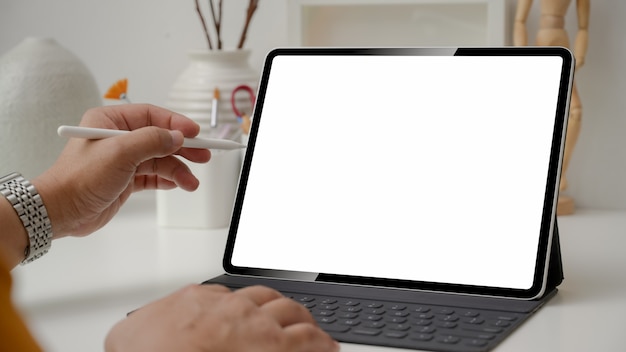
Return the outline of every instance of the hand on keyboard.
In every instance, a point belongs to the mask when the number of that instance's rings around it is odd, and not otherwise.
[[[113,328],[106,339],[105,350],[111,352],[134,351],[226,351],[292,352],[339,351],[339,345],[326,333],[319,328],[306,308],[272,289],[259,286],[253,286],[233,291],[223,286],[215,285],[192,285],[135,311]]]

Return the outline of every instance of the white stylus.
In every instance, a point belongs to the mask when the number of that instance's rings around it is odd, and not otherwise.
[[[125,130],[116,130],[96,128],[82,127],[62,125],[58,128],[57,133],[63,137],[70,137],[90,139],[103,139],[121,135],[130,132]],[[232,140],[220,139],[186,138],[184,138],[183,147],[199,149],[219,149],[228,150],[244,148],[246,146]]]

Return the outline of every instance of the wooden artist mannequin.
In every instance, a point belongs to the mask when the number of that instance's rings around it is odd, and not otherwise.
[[[565,15],[572,0],[541,0],[541,15],[536,40],[536,46],[556,46],[569,47],[569,37],[564,27],[565,23]],[[560,188],[562,193],[567,187],[566,171],[569,165],[574,147],[577,141],[581,126],[582,112],[582,107],[575,83],[572,92],[564,155]],[[583,66],[588,44],[588,31],[590,0],[576,0],[576,5],[578,25],[578,29],[573,50],[576,61],[576,70]],[[528,46],[528,38],[526,22],[534,0],[518,0],[514,26],[513,41],[516,46]],[[571,197],[560,196],[558,201],[557,214],[562,215],[574,213],[574,202]]]

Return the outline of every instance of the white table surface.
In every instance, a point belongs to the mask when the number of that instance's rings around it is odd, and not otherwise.
[[[14,299],[22,311],[32,331],[47,351],[101,351],[104,338],[111,326],[129,311],[190,283],[197,283],[222,273],[221,261],[227,233],[226,229],[214,230],[186,230],[157,228],[154,192],[135,194],[118,215],[105,228],[86,238],[69,238],[55,241],[49,254],[34,263],[14,270]],[[589,210],[578,210],[576,214],[559,218],[565,279],[557,296],[499,345],[494,352],[535,351],[624,351],[623,337],[626,312],[626,212]],[[396,349],[342,343],[342,351],[363,352],[401,351]]]

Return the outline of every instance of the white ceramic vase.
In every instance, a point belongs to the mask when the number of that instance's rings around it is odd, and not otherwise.
[[[243,84],[250,86],[255,92],[258,84],[258,75],[251,67],[248,61],[250,52],[246,50],[194,51],[189,54],[189,64],[178,77],[171,89],[167,104],[167,108],[185,115],[199,123],[201,127],[200,137],[215,137],[215,131],[211,131],[210,124],[214,91],[217,86],[220,92],[218,115],[218,129],[226,125],[231,125],[233,129],[238,129],[236,117],[231,107],[231,94],[236,87]],[[211,162],[204,164],[187,163],[191,170],[200,180],[200,187],[194,192],[188,192],[178,189],[157,192],[157,222],[159,226],[179,228],[224,228],[229,225],[241,167],[241,151],[212,150]],[[239,92],[236,96],[237,109],[251,115],[253,107],[248,96]]]
[[[0,58],[0,175],[15,171],[20,172],[27,178],[32,178],[40,174],[56,160],[66,141],[57,135],[56,130],[60,124],[78,124],[85,110],[102,104],[102,100],[94,78],[86,66],[72,53],[57,43],[54,39],[29,37]]]
[[[250,50],[202,50],[192,51],[188,54],[189,58],[189,64],[176,79],[169,93],[167,105],[171,110],[181,113],[197,121],[201,126],[202,133],[208,133],[210,128],[210,120],[214,90],[217,86],[220,92],[220,102],[218,112],[218,125],[236,123],[236,117],[232,110],[230,100],[233,89],[238,86],[244,84],[250,86],[255,92],[258,84],[258,74],[249,64]],[[236,103],[238,109],[249,114],[253,111],[248,97],[244,94],[237,94]]]

